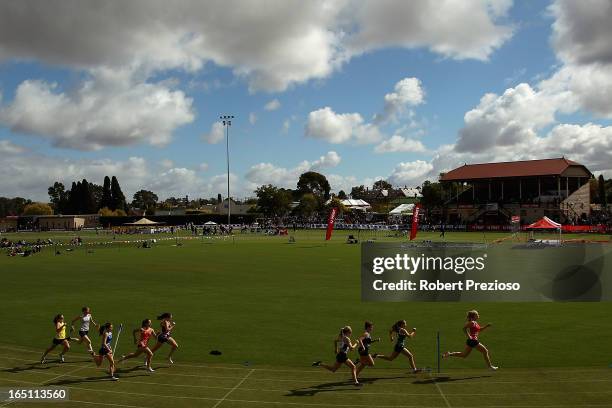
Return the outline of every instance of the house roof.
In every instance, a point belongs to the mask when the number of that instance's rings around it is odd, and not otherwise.
[[[542,176],[553,175],[560,175],[570,167],[581,167],[590,175],[590,171],[583,165],[573,161],[563,158],[557,158],[553,159],[549,159],[522,161],[475,164],[465,165],[452,170],[444,174],[439,181],[457,181],[481,179],[520,177]]]

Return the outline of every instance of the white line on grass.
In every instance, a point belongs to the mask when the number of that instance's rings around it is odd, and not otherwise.
[[[216,408],[218,406],[224,401],[225,401],[228,396],[234,391],[242,385],[247,379],[255,370],[256,369],[251,369],[247,374],[247,375],[242,378],[242,380],[226,393],[212,408]]]
[[[434,380],[434,384],[440,395],[444,401],[447,407],[448,408],[452,408],[448,400],[442,391],[440,387],[437,382],[437,381]]]
[[[364,407],[371,408],[371,404],[367,405],[353,404],[319,403],[301,403],[282,401],[265,401],[253,400],[227,399],[224,401],[233,402],[255,404],[289,405],[316,406],[324,407],[328,406],[333,407]],[[146,397],[153,397],[189,399],[215,401],[219,401],[218,398],[179,396],[155,394],[146,393],[148,394],[130,392],[98,389],[72,386],[67,386],[67,388],[86,391],[112,393]],[[585,408],[590,407],[594,408],[599,407],[610,407],[610,404],[573,404],[565,406],[569,408],[581,407]],[[535,405],[490,405],[485,408],[533,408]],[[564,406],[554,405],[538,405],[539,408],[559,408]],[[433,406],[418,406],[405,406],[405,408],[437,408]],[[376,405],[380,408],[396,408],[397,405]],[[36,385],[40,383],[24,381],[19,381],[23,383]],[[1,380],[18,382],[18,380],[0,379]],[[473,408],[473,406],[459,407],[452,408]],[[139,408],[138,406],[133,406]]]

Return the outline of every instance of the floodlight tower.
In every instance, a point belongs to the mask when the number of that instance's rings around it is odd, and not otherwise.
[[[221,115],[220,118],[222,123],[226,130],[226,150],[227,172],[227,191],[228,209],[228,213],[227,224],[229,230],[231,215],[231,211],[230,188],[230,172],[229,149],[229,129],[231,125],[232,120],[234,119],[234,115]]]

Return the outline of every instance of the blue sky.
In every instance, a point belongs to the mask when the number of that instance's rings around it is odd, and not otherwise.
[[[230,134],[233,196],[249,197],[256,186],[266,183],[294,187],[300,172],[313,169],[328,175],[335,191],[385,178],[395,185],[414,186],[462,163],[566,156],[589,166],[596,173],[611,174],[612,104],[605,96],[612,83],[609,18],[612,8],[607,2],[477,0],[452,2],[440,7],[437,2],[352,1],[289,3],[268,2],[269,12],[263,4],[236,2],[235,7],[223,7],[223,3],[180,1],[172,11],[162,2],[109,3],[110,7],[97,8],[94,2],[84,1],[78,8],[69,8],[67,2],[58,0],[43,4],[32,1],[0,5],[0,73],[0,165],[7,175],[0,186],[0,195],[46,200],[46,187],[56,180],[68,183],[83,176],[99,184],[105,174],[116,175],[129,195],[140,188],[153,189],[161,198],[172,196],[210,197],[225,191],[225,142],[215,125],[220,114],[236,115]],[[36,15],[48,16],[41,24]]]

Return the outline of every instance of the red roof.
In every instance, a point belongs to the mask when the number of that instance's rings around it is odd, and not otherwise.
[[[557,223],[546,216],[541,219],[527,226],[526,229],[560,229],[562,225],[559,223]]]
[[[454,181],[480,179],[501,178],[561,175],[568,167],[577,166],[582,167],[590,174],[586,167],[573,161],[563,158],[507,162],[476,164],[468,164],[452,170],[444,174],[440,179],[442,181]]]

